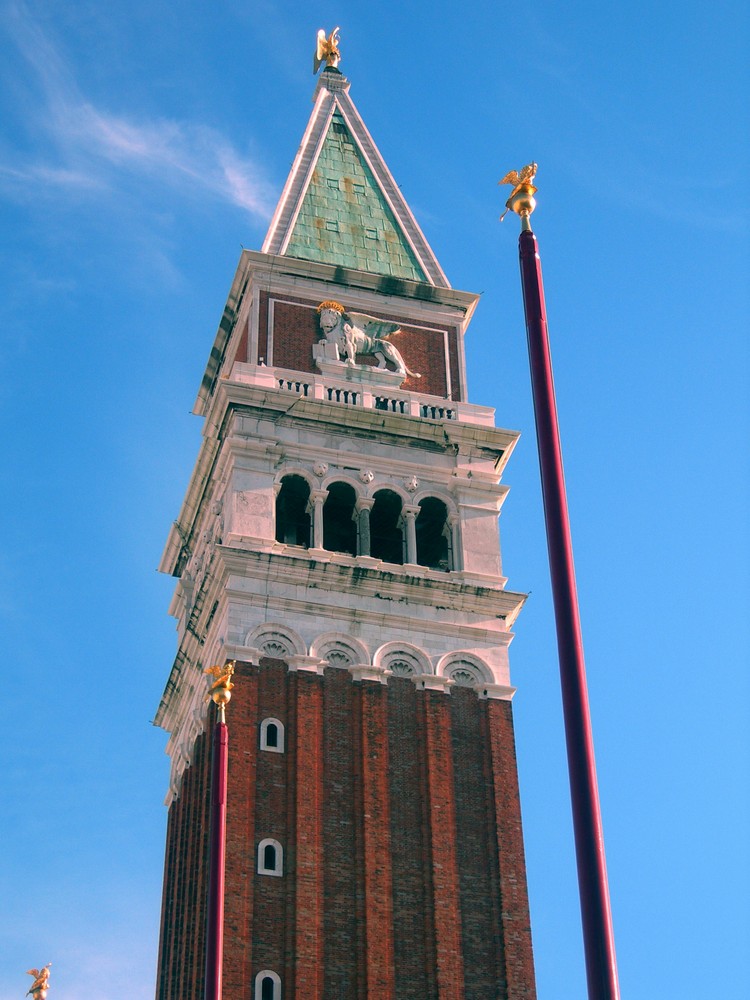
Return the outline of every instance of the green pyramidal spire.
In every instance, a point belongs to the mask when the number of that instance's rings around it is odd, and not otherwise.
[[[337,69],[327,68],[321,75],[316,92],[314,109],[262,249],[267,252],[393,277],[446,287],[450,285],[348,94],[349,83]]]
[[[334,264],[365,271],[421,281],[426,281],[426,275],[340,113],[334,113],[285,253],[290,256]]]

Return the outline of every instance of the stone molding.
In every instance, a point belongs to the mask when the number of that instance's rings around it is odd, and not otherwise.
[[[418,690],[433,690],[448,693],[453,682],[447,678],[437,676],[433,674],[424,674],[420,675],[415,675],[410,678]]]
[[[351,673],[355,682],[367,680],[371,681],[375,681],[382,684],[387,684],[388,676],[387,671],[383,668],[370,664],[355,664],[348,667],[349,672]]]
[[[506,685],[496,684],[485,684],[479,691],[479,697],[486,699],[494,699],[510,701],[512,700],[517,690],[515,687]]]
[[[314,637],[308,646],[300,634],[291,626],[268,620],[247,631],[243,645],[225,642],[217,647],[200,651],[213,660],[235,659],[257,665],[263,657],[286,660],[290,672],[310,672],[321,676],[330,667],[348,670],[355,682],[372,681],[385,685],[391,676],[409,679],[418,690],[432,690],[449,694],[453,687],[470,687],[483,699],[511,700],[517,689],[496,681],[492,668],[472,650],[455,650],[435,658],[419,645],[396,639],[380,645],[372,654],[362,641],[342,631],[325,631]],[[202,660],[195,664],[185,663],[180,674],[180,687],[172,694],[176,700],[173,728],[166,750],[171,758],[170,782],[165,804],[169,805],[179,794],[182,774],[190,762],[196,736],[205,731],[207,714],[206,692]]]

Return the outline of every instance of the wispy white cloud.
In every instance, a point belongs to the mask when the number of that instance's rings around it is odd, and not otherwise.
[[[102,179],[89,172],[65,167],[55,167],[42,164],[30,164],[26,163],[16,166],[0,162],[0,184],[27,186],[46,186],[52,188],[76,188],[83,189],[87,188],[100,189],[106,187]]]
[[[56,191],[67,188],[110,190],[117,187],[119,177],[125,174],[148,174],[155,183],[207,193],[264,220],[273,210],[272,190],[255,161],[243,155],[217,130],[201,123],[162,119],[147,121],[113,113],[86,99],[57,48],[21,2],[9,6],[7,22],[17,48],[31,68],[42,99],[35,111],[36,125],[54,149],[31,163],[27,157],[5,153],[0,163],[0,185]]]

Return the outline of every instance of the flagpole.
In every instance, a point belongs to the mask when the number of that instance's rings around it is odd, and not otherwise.
[[[231,698],[233,662],[223,667],[207,668],[206,673],[211,673],[217,678],[211,686],[209,694],[217,707],[217,716],[213,733],[211,785],[209,877],[207,916],[205,980],[204,1000],[222,1000],[223,936],[225,883],[226,815],[229,734],[225,719],[225,707]]]
[[[533,180],[537,165],[531,164],[513,182],[517,184],[506,206],[521,217],[522,228],[519,239],[519,254],[549,559],[556,626],[571,797],[589,1000],[619,1000],[619,990],[613,931],[580,622],[547,323],[541,265],[536,237],[530,227],[530,216],[535,206]]]

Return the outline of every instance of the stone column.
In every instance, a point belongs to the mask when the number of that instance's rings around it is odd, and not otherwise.
[[[277,502],[279,494],[282,488],[282,482],[280,481],[273,484],[273,493],[274,497],[273,506],[273,538],[276,539],[276,535],[278,531],[278,511]]]
[[[323,508],[328,494],[328,490],[313,490],[310,495],[310,505],[312,509],[312,547],[318,549],[322,549],[324,540],[323,519]]]
[[[420,506],[406,505],[402,509],[402,518],[405,526],[406,544],[406,563],[414,565],[417,564],[417,547],[415,522],[420,510]]]
[[[370,512],[374,504],[374,498],[359,497],[354,505],[358,516],[358,555],[363,556],[370,556],[371,552]]]
[[[463,569],[460,546],[459,518],[456,513],[449,513],[447,520],[450,532],[451,551],[450,556],[450,569],[456,571]]]

